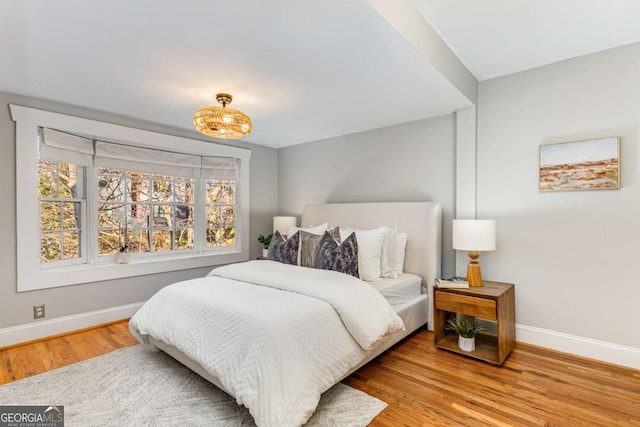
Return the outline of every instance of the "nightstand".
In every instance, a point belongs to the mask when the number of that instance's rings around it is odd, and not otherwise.
[[[485,361],[492,364],[501,365],[513,349],[515,345],[515,285],[506,283],[484,281],[484,286],[461,289],[449,289],[434,287],[434,339],[436,347]],[[457,334],[445,329],[447,319],[454,317],[458,313],[497,322],[497,331],[496,335],[480,333],[476,337],[476,350],[472,352],[466,352],[459,349],[457,343]]]

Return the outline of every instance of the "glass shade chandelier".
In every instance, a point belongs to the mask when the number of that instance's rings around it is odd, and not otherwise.
[[[245,114],[238,110],[227,108],[227,105],[231,103],[233,97],[229,94],[223,93],[218,93],[215,98],[223,106],[210,106],[202,108],[195,113],[194,120],[194,125],[198,131],[208,136],[225,139],[238,139],[248,136],[252,129],[252,124],[250,118]]]

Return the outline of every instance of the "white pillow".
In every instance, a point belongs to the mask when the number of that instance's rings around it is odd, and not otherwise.
[[[404,272],[404,266],[406,246],[408,237],[407,233],[398,233],[395,240],[396,244],[395,247],[395,251],[394,272],[396,273],[396,277]]]
[[[287,233],[287,237],[293,236],[296,232],[300,230],[305,231],[312,234],[321,235],[328,229],[328,223],[323,223],[323,224],[313,227],[304,228],[294,227],[289,228],[288,232]]]
[[[345,228],[340,227],[340,231],[341,241],[347,238],[352,232],[355,232],[358,248],[358,268],[360,279],[367,281],[375,281],[380,279],[381,275],[381,267],[382,249],[383,243],[389,227],[381,227],[369,230],[361,230]]]
[[[395,270],[395,254],[396,248],[397,226],[393,226],[391,227],[385,227],[387,230],[382,247],[381,268],[381,278],[397,278],[398,274]]]

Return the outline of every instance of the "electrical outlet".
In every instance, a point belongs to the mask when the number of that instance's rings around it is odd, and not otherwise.
[[[33,306],[33,313],[34,319],[44,318],[45,316],[45,305],[43,304],[41,305]]]

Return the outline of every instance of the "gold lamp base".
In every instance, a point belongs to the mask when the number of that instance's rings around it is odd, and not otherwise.
[[[482,277],[481,272],[481,268],[478,259],[480,255],[480,251],[469,251],[468,254],[470,260],[468,265],[467,272],[467,281],[470,287],[482,287],[483,285]]]

